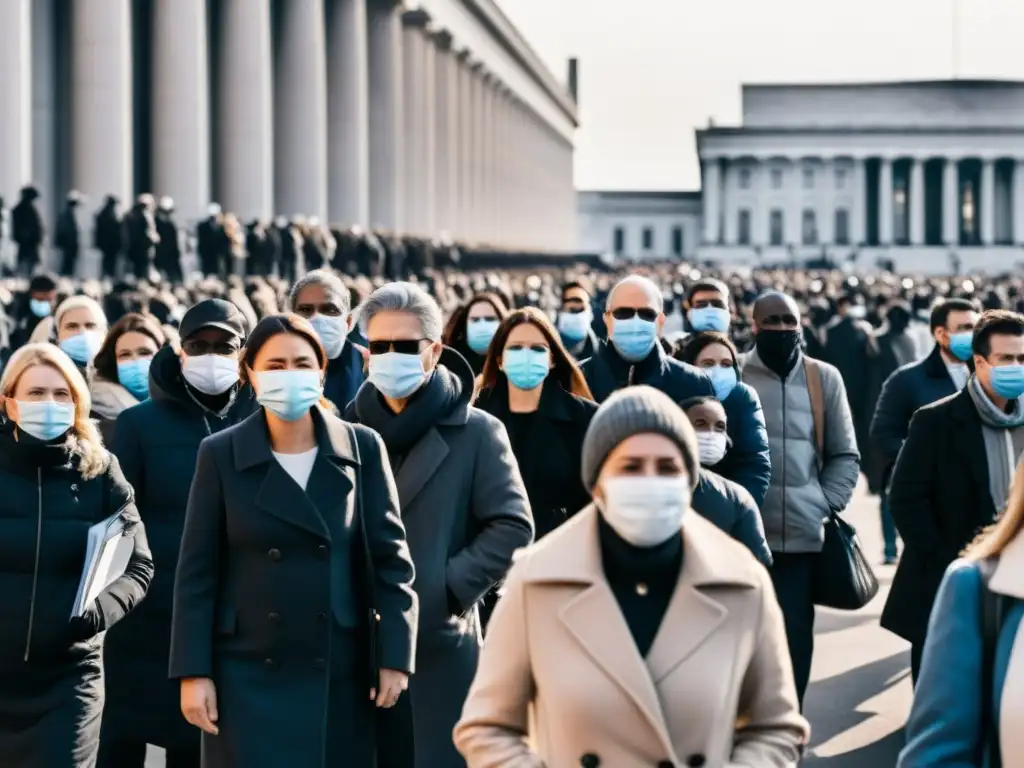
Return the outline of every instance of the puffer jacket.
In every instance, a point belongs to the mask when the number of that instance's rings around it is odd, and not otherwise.
[[[767,540],[772,551],[786,553],[812,553],[821,551],[824,538],[823,522],[832,511],[841,512],[848,506],[859,476],[859,455],[853,421],[842,378],[835,367],[819,361],[825,410],[824,453],[819,472],[813,417],[802,356],[785,381],[764,365],[755,350],[745,356],[741,379],[756,391],[761,401],[766,422],[771,456],[771,482],[761,510]]]
[[[772,563],[771,551],[767,543],[759,511],[754,499],[746,489],[706,468],[702,468],[697,486],[693,493],[691,505],[693,510],[736,540],[744,544],[763,565],[770,567]]]

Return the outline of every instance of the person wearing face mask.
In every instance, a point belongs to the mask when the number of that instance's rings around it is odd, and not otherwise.
[[[469,363],[475,376],[482,372],[485,358],[491,341],[498,327],[508,314],[507,306],[496,293],[482,293],[475,296],[452,314],[444,330],[442,339],[445,345],[455,350]]]
[[[92,416],[97,422],[106,445],[113,445],[116,420],[122,411],[149,398],[149,372],[153,357],[166,342],[163,332],[154,319],[137,313],[130,313],[125,315],[112,326],[93,361],[89,379],[92,399]]]
[[[1024,393],[1024,315],[1001,310],[983,312],[975,328],[972,342],[974,373],[963,390],[917,411],[910,422],[907,436],[893,470],[889,493],[889,507],[905,545],[882,616],[882,626],[910,642],[913,679],[917,680],[931,609],[945,569],[974,538],[976,533],[997,519],[1004,510],[1012,478],[1024,450],[1024,407],[1020,399]]]
[[[90,400],[85,380],[69,358],[49,343],[25,346],[13,355],[0,380],[3,415],[0,433],[0,604],[4,617],[0,630],[0,765],[64,768],[92,768],[95,764],[104,699],[103,658],[104,634],[141,604],[155,572],[144,527],[130,487],[116,461],[104,448],[95,426],[89,418]],[[79,615],[71,617],[86,556],[89,528],[118,515],[134,544],[124,571]]]
[[[478,603],[505,577],[515,551],[532,542],[533,526],[527,494],[504,425],[497,419],[472,405],[475,375],[463,357],[441,343],[443,319],[439,305],[418,285],[403,282],[387,284],[373,292],[359,311],[370,352],[368,379],[346,411],[346,420],[368,426],[382,436],[393,469],[416,576],[414,584],[420,603],[416,672],[409,688],[416,764],[438,768],[457,768],[465,764],[452,745],[451,734],[476,669],[480,648]]]
[[[149,370],[149,399],[123,411],[115,423],[113,450],[134,488],[139,509],[149,526],[156,574],[150,594],[141,609],[108,636],[106,663],[107,704],[104,715],[98,768],[142,768],[148,743],[166,749],[168,766],[198,768],[200,757],[200,733],[181,716],[179,684],[168,679],[172,594],[190,485],[194,477],[199,446],[203,439],[237,423],[253,413],[256,403],[251,389],[239,380],[238,358],[248,330],[245,319],[236,306],[222,299],[205,299],[189,309],[180,321],[180,349],[164,346],[153,356]]]
[[[591,357],[597,349],[598,338],[593,329],[594,318],[592,292],[589,288],[577,279],[563,284],[561,294],[561,304],[557,320],[558,331],[564,345],[577,361],[582,361]]]
[[[875,408],[870,430],[877,470],[880,474],[881,500],[885,562],[895,564],[897,557],[897,533],[888,504],[888,486],[897,457],[906,439],[911,419],[917,410],[954,394],[965,386],[973,368],[971,349],[974,328],[980,317],[980,308],[974,301],[953,298],[940,301],[931,309],[930,326],[934,342],[932,350],[924,360],[899,367],[883,384]]]
[[[391,708],[402,698],[412,671],[418,603],[412,587],[413,571],[392,475],[381,439],[371,430],[342,422],[322,395],[328,359],[313,325],[296,314],[267,316],[257,324],[247,341],[240,369],[262,407],[246,420],[211,437],[200,448],[190,494],[175,581],[169,674],[180,686],[181,712],[203,735],[203,765],[207,768],[275,768],[282,765],[376,767],[375,707]],[[390,733],[392,739],[410,741],[412,733]]]
[[[10,334],[10,343],[12,348],[16,349],[28,343],[40,326],[43,328],[41,341],[46,340],[52,329],[52,315],[57,303],[57,284],[53,276],[44,273],[33,276],[29,283],[27,295],[16,318],[16,324]]]
[[[316,331],[329,360],[324,388],[324,396],[342,412],[352,400],[365,379],[363,350],[349,339],[349,333],[353,323],[350,291],[339,278],[328,270],[313,270],[296,282],[290,293],[290,305],[293,311],[308,320]]]
[[[693,284],[687,292],[686,305],[688,326],[693,333],[707,332],[728,333],[731,324],[730,295],[728,287],[720,281],[712,278],[703,278]]]
[[[592,766],[795,765],[808,738],[808,724],[799,713],[780,610],[767,573],[748,550],[691,509],[691,496],[700,473],[698,441],[686,416],[671,399],[651,387],[637,386],[615,393],[597,410],[584,440],[581,472],[595,502],[518,558],[493,616],[479,669],[453,737],[469,768],[503,765]]]
[[[769,568],[772,562],[771,553],[766,540],[758,506],[752,496],[741,486],[721,476],[717,471],[729,451],[730,443],[727,433],[727,419],[723,405],[715,398],[701,397],[686,401],[680,405],[695,430],[700,454],[700,477],[693,494],[692,508],[749,549],[759,561]]]
[[[75,363],[83,373],[87,371],[102,344],[107,332],[107,319],[100,305],[92,298],[82,295],[69,297],[59,305],[54,316],[54,326],[55,342]]]
[[[824,522],[832,512],[841,512],[848,507],[859,477],[859,451],[842,375],[829,364],[806,357],[803,352],[800,310],[792,296],[770,291],[756,299],[753,310],[755,348],[745,356],[741,379],[757,392],[762,403],[771,450],[771,483],[760,511],[773,560],[771,574],[783,613],[799,698],[801,702],[809,680],[814,640],[814,590],[816,563],[824,541]],[[816,415],[810,387],[820,383],[823,413]],[[824,436],[819,455],[819,428]]]

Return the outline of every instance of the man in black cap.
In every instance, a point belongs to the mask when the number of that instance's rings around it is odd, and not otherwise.
[[[181,351],[166,346],[155,355],[150,370],[150,399],[124,411],[116,422],[113,450],[136,493],[137,506],[153,531],[151,547],[160,572],[135,621],[122,623],[110,631],[105,650],[106,688],[99,766],[144,766],[147,743],[167,749],[168,765],[200,767],[200,731],[187,723],[180,713],[179,682],[167,680],[172,595],[180,540],[199,444],[206,437],[233,425],[255,412],[255,400],[250,388],[239,383],[239,354],[248,331],[244,317],[236,306],[221,299],[207,299],[187,310],[180,324]]]

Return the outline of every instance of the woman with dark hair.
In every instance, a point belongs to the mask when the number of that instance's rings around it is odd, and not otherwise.
[[[163,332],[154,320],[137,313],[130,313],[125,315],[110,328],[92,363],[93,375],[89,377],[92,400],[92,417],[96,419],[106,445],[112,445],[116,420],[122,411],[141,402],[149,397],[149,370],[153,357],[166,342]]]
[[[542,312],[533,307],[512,311],[499,326],[486,356],[476,406],[501,420],[506,427],[526,488],[534,518],[536,540],[550,532],[589,503],[589,496],[580,479],[580,453],[584,435],[597,406],[576,361],[565,348],[556,329]]]
[[[251,385],[261,406],[249,419],[202,442],[190,495],[175,583],[170,676],[181,681],[181,713],[203,732],[203,765],[209,768],[259,768],[286,765],[367,768],[377,765],[374,707],[392,707],[406,688],[412,668],[417,616],[412,564],[399,511],[397,492],[381,438],[369,429],[348,424],[332,415],[322,393],[328,359],[314,329],[302,316],[289,314],[264,317],[249,336],[240,365],[241,378]]]
[[[496,293],[478,293],[453,312],[445,327],[442,338],[444,345],[453,349],[460,353],[470,365],[475,376],[483,371],[485,357],[491,342],[500,324],[508,315],[507,306]]]
[[[710,376],[716,397],[733,417],[730,421],[736,420],[736,414],[749,414],[748,422],[757,425],[755,430],[734,430],[732,435],[741,450],[732,450],[714,467],[717,473],[741,485],[750,493],[758,507],[763,503],[770,477],[765,478],[752,467],[748,470],[737,457],[749,455],[749,451],[742,450],[744,436],[761,434],[747,448],[760,443],[767,444],[767,435],[759,398],[753,388],[739,380],[740,356],[736,347],[726,334],[708,331],[690,335],[681,342],[675,353],[676,360],[696,366]]]

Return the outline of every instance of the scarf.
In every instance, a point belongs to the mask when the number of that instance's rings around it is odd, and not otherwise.
[[[970,377],[966,387],[981,421],[989,476],[990,493],[997,513],[1001,513],[1006,502],[1019,457],[1024,447],[1024,410],[1019,399],[1014,401],[1012,413],[1004,413],[989,398],[975,375]]]

